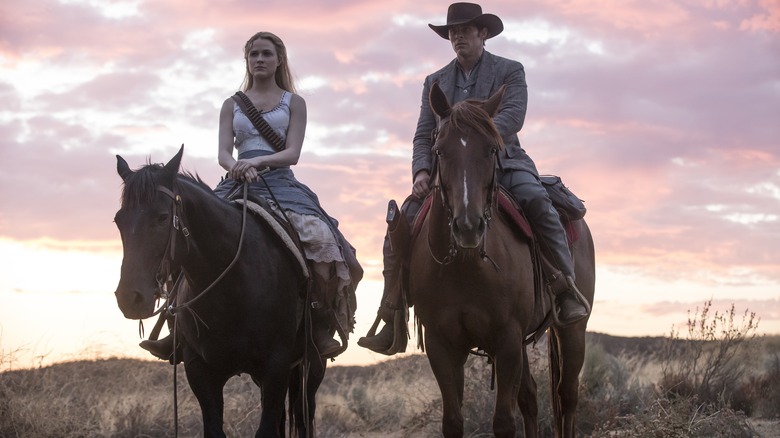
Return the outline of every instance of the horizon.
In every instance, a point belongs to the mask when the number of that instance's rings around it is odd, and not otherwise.
[[[300,162],[293,168],[299,180],[310,186],[355,249],[366,274],[357,291],[357,323],[348,349],[333,365],[370,365],[388,358],[356,346],[373,322],[381,295],[381,249],[387,200],[403,200],[411,191],[411,146],[424,78],[454,58],[451,47],[427,26],[445,23],[448,2],[314,1],[234,1],[218,5],[204,0],[9,0],[0,4],[0,284],[0,361],[13,352],[21,365],[104,353],[133,358],[152,358],[138,347],[138,322],[125,320],[113,299],[121,262],[121,242],[112,218],[119,205],[121,179],[116,175],[116,154],[123,156],[134,170],[147,162],[167,162],[184,143],[183,169],[196,173],[213,188],[224,173],[216,162],[218,107],[240,86],[244,72],[242,44],[258,30],[271,30],[285,42],[300,95],[307,101],[308,125]],[[700,2],[650,0],[646,2],[528,1],[521,9],[511,0],[481,2],[483,11],[501,17],[505,31],[487,41],[486,51],[524,63],[530,103],[520,140],[542,174],[557,174],[585,203],[596,246],[596,298],[588,330],[618,336],[664,336],[674,327],[685,327],[688,315],[712,299],[712,311],[757,312],[760,334],[780,334],[780,128],[780,4],[769,0]]]

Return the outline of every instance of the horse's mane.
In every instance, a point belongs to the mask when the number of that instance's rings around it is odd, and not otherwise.
[[[503,140],[498,130],[489,114],[481,107],[480,101],[470,99],[457,103],[452,106],[448,119],[453,128],[459,130],[464,130],[468,128],[475,130],[479,135],[493,140],[493,143],[501,150],[504,145]]]
[[[125,179],[121,199],[121,208],[134,208],[140,205],[152,202],[157,192],[157,187],[165,173],[163,164],[155,163],[151,163],[147,161],[147,164],[133,173]],[[188,171],[183,171],[176,174],[173,181],[174,188],[180,187],[184,185],[192,185],[213,194],[213,191],[199,176]]]

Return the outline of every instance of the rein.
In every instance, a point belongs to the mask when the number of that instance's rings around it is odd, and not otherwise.
[[[176,343],[177,335],[178,310],[187,309],[196,302],[215,287],[235,265],[239,259],[245,235],[247,212],[248,181],[243,183],[243,203],[241,232],[236,253],[232,261],[212,283],[192,299],[181,305],[172,305],[181,282],[181,277],[185,275],[183,269],[172,290],[166,293],[163,286],[166,280],[170,275],[170,268],[175,258],[176,236],[181,231],[187,245],[187,252],[190,252],[190,233],[184,222],[181,207],[181,196],[175,193],[166,187],[157,186],[156,190],[173,199],[172,212],[172,226],[169,232],[169,237],[166,250],[166,254],[161,261],[156,277],[161,296],[166,296],[166,303],[151,316],[158,315],[163,309],[175,317],[171,335]],[[178,391],[176,349],[174,344],[173,355],[174,429],[174,436],[178,436]]]

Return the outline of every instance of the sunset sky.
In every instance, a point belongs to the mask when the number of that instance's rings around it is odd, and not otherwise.
[[[449,44],[426,26],[445,23],[448,1],[284,0],[3,0],[0,4],[0,369],[111,355],[151,358],[138,347],[138,323],[124,319],[114,299],[121,261],[121,243],[112,219],[119,205],[121,181],[116,172],[116,153],[136,169],[147,162],[167,162],[184,143],[184,166],[214,187],[223,172],[216,162],[218,113],[222,101],[240,87],[244,70],[242,48],[247,39],[258,30],[273,31],[285,41],[299,89],[308,106],[308,130],[296,176],[314,190],[356,249],[367,276],[358,289],[358,325],[348,350],[333,365],[370,364],[385,359],[355,345],[373,321],[381,291],[381,248],[386,200],[405,198],[411,187],[411,145],[424,77],[454,58]],[[776,0],[506,0],[481,3],[484,11],[501,16],[506,31],[487,42],[486,50],[524,63],[530,103],[520,141],[543,173],[558,174],[585,201],[597,251],[597,292],[589,330],[624,336],[659,336],[685,324],[688,314],[710,298],[716,310],[755,311],[760,318],[759,333],[780,334],[780,3]]]

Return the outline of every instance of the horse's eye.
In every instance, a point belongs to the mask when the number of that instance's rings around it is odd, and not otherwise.
[[[169,213],[162,213],[158,215],[158,222],[160,223],[164,223],[168,221],[170,216]]]
[[[119,226],[125,216],[122,211],[123,210],[119,210],[115,215],[113,219],[113,222],[118,226]]]

